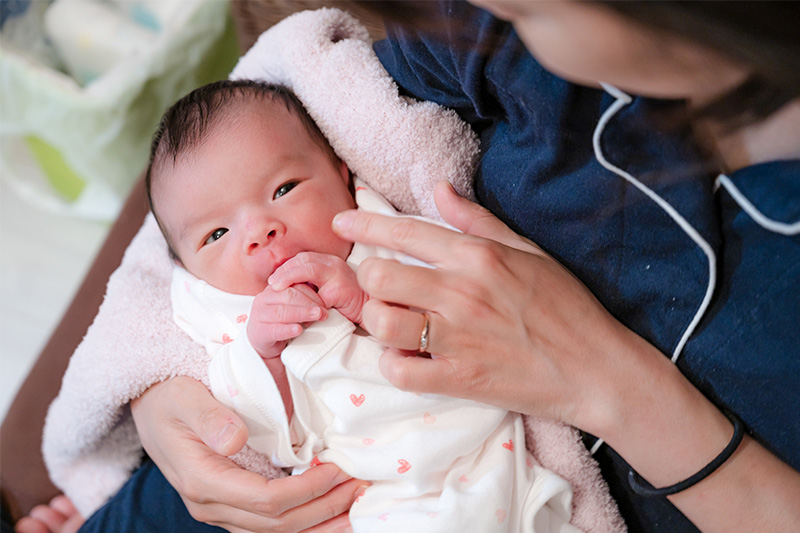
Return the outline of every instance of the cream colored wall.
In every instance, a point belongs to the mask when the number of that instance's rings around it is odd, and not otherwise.
[[[0,420],[4,416],[18,388],[67,306],[91,263],[109,228],[109,224],[76,219],[44,211],[25,202],[0,178]]]

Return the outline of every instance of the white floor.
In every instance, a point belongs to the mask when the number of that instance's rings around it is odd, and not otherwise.
[[[4,416],[18,388],[67,306],[91,263],[109,228],[108,224],[83,220],[55,214],[30,205],[20,199],[4,180],[0,178],[0,420]]]

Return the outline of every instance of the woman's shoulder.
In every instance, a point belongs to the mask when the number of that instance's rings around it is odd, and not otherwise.
[[[402,25],[389,26],[386,40],[375,43],[374,48],[381,62],[405,93],[421,100],[430,100],[453,109],[476,129],[502,119],[517,106],[519,97],[536,93],[538,101],[550,103],[556,100],[575,96],[570,92],[577,87],[557,77],[547,71],[533,58],[508,22],[497,19],[487,12],[464,2],[441,2],[439,5],[444,15],[436,29],[412,29]]]

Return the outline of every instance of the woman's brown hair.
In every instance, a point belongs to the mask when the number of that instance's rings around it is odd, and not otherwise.
[[[696,111],[695,116],[715,119],[733,128],[762,120],[800,95],[800,1],[711,1],[693,0],[605,1],[599,0],[595,2],[633,21],[648,26],[665,35],[674,35],[719,53],[746,67],[752,73],[742,84]],[[434,34],[446,26],[441,21],[450,16],[440,3],[427,1],[355,1],[357,5],[382,15],[387,22]],[[457,21],[448,20],[447,28],[459,27]]]

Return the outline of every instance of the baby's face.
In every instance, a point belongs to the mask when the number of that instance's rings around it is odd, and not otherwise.
[[[335,164],[328,155],[312,138],[298,119],[281,105],[269,105],[266,112],[255,110],[241,111],[234,121],[226,119],[214,127],[206,139],[191,152],[181,156],[173,168],[167,167],[153,184],[153,196],[156,209],[186,270],[227,293],[256,295],[267,287],[267,280],[277,267],[298,253],[308,251],[331,254],[346,259],[353,244],[339,238],[331,229],[332,218],[338,213],[355,205],[349,186],[349,174],[345,163]]]

